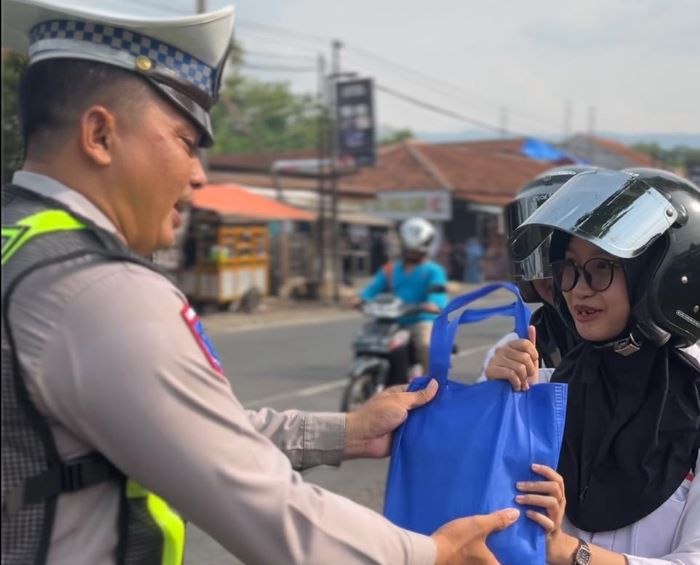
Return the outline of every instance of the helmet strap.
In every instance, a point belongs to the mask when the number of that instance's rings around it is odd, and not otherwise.
[[[627,337],[612,343],[612,345],[614,352],[625,357],[627,357],[639,351],[642,345],[643,339],[635,336],[635,330],[633,330]]]
[[[600,349],[612,348],[614,352],[624,357],[632,355],[640,350],[644,342],[644,335],[639,330],[638,324],[635,326],[626,337],[605,343],[601,344],[597,344],[593,347]]]

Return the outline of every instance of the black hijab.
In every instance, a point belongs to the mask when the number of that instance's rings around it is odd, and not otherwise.
[[[552,382],[568,382],[567,418],[558,470],[565,480],[568,518],[575,527],[592,532],[616,530],[636,522],[661,506],[679,486],[696,462],[700,437],[700,364],[670,343],[660,347],[644,340],[639,350],[627,357],[617,353],[610,344],[628,336],[635,322],[632,317],[628,328],[609,343],[582,342],[571,350],[554,372]],[[630,297],[637,298],[648,257],[646,252],[638,259],[623,262]],[[561,257],[569,241],[566,237],[565,245],[552,245],[552,259],[556,258],[557,248]],[[557,306],[566,308],[560,291],[555,289]]]
[[[695,463],[697,456],[700,419],[700,367],[681,352],[669,346],[658,348],[646,342],[637,353],[625,358],[609,348],[598,349],[592,343],[581,343],[563,360],[553,375],[552,382],[567,382],[569,386],[566,423],[558,470],[565,480],[568,519],[577,527],[590,532],[615,530],[634,523],[662,505],[679,486]]]

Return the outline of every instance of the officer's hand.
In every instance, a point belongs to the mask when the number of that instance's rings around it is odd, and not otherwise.
[[[536,383],[538,379],[539,354],[535,346],[536,335],[534,326],[529,326],[529,339],[518,339],[510,341],[496,349],[485,370],[486,377],[490,379],[507,379],[516,391],[529,389],[530,385]]]
[[[390,388],[371,398],[357,410],[347,414],[345,434],[346,444],[344,458],[371,457],[375,458],[388,456],[390,449],[392,432],[406,419],[409,410],[423,405],[432,400],[438,389],[438,382],[433,378],[426,388],[415,392],[405,392],[407,385],[401,385]]]
[[[436,565],[498,565],[498,562],[485,543],[487,536],[494,531],[503,529],[514,523],[520,514],[518,510],[511,508],[497,511],[487,515],[480,515],[457,519],[447,523],[433,533],[432,537],[437,547]]]

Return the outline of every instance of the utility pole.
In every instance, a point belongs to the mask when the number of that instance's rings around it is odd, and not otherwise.
[[[572,118],[572,103],[571,99],[566,99],[564,108],[563,131],[564,142],[568,139],[571,134]]]
[[[205,173],[208,173],[208,153],[206,149],[200,147],[199,154],[200,160]],[[204,13],[208,11],[208,0],[196,0],[196,10],[198,14]]]
[[[336,83],[339,79],[340,75],[340,51],[343,46],[342,42],[335,39],[332,43],[332,71],[330,84],[331,92],[330,94],[333,101],[331,152],[331,182],[332,214],[332,233],[331,231],[333,286],[333,298],[336,304],[339,300],[340,265],[339,256],[338,193],[338,175],[337,164],[339,149],[338,144],[337,101],[336,97],[337,93]]]
[[[501,106],[499,113],[499,123],[502,137],[506,137],[508,129],[507,130],[508,116],[508,108],[505,106]]]
[[[590,106],[588,116],[588,131],[589,153],[588,157],[591,164],[596,164],[595,159],[595,146],[593,138],[595,130],[596,112],[595,106]]]
[[[327,155],[328,137],[326,96],[326,63],[324,55],[319,53],[317,61],[318,83],[317,101],[318,109],[317,138],[317,153],[318,165],[317,169],[318,179],[318,206],[316,254],[317,260],[317,291],[321,290],[325,282],[326,262],[326,207],[325,202],[326,198],[325,181],[326,168],[324,163]]]
[[[596,107],[594,106],[589,107],[588,124],[588,134],[593,136],[595,131],[596,111]]]

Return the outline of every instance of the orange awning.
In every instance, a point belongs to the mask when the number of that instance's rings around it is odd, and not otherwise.
[[[249,218],[255,218],[267,220],[285,220],[312,221],[316,217],[312,213],[249,191],[239,186],[231,184],[209,184],[204,187],[194,191],[194,207],[214,211],[222,215],[231,215]]]

